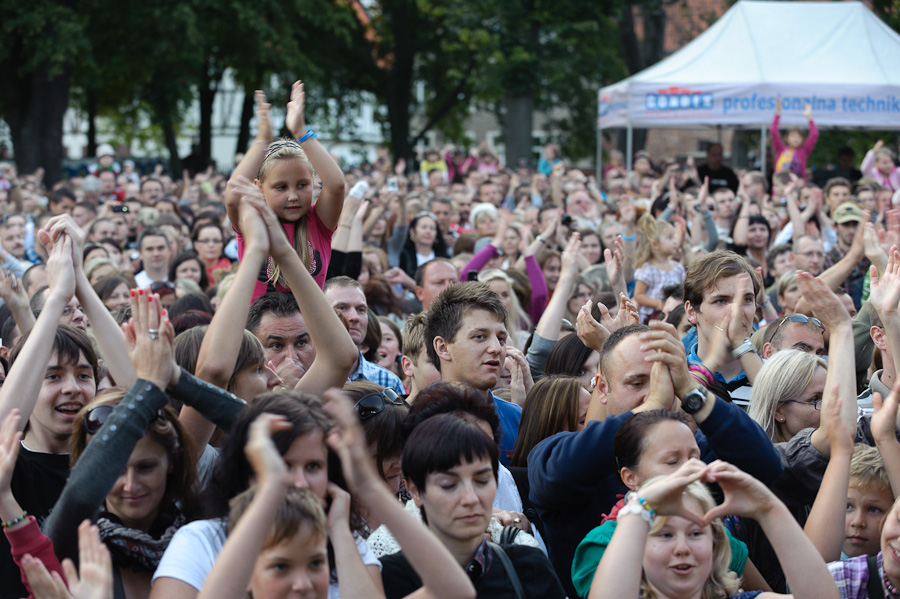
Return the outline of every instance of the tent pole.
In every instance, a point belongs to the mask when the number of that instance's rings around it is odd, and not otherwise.
[[[722,125],[718,123],[717,128],[717,142],[720,146],[722,143]]]
[[[760,170],[765,177],[766,174],[766,166],[767,158],[766,154],[767,148],[767,134],[766,127],[764,124],[761,128],[761,137],[760,160]]]
[[[598,119],[596,153],[596,167],[595,178],[599,187],[602,189],[602,166],[603,165],[602,158],[602,138],[603,130],[599,123],[599,117]]]
[[[626,169],[629,174],[632,170],[633,154],[633,129],[631,123],[629,119],[627,126],[626,153]]]

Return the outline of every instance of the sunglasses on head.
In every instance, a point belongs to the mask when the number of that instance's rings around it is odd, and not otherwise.
[[[773,340],[775,336],[780,328],[787,322],[802,323],[806,323],[810,322],[819,328],[824,335],[825,328],[819,319],[812,317],[807,317],[806,315],[799,313],[795,313],[788,316],[779,323],[775,329],[771,337]]]
[[[87,434],[94,435],[101,429],[110,415],[114,411],[115,406],[107,404],[103,404],[94,407],[86,412],[83,418],[84,427]],[[164,418],[162,410],[158,410],[156,420]]]
[[[403,401],[395,391],[389,388],[385,388],[381,392],[368,394],[357,401],[354,407],[361,420],[365,420],[374,416],[385,410],[387,403],[398,406],[404,405]]]
[[[167,281],[159,281],[151,283],[151,292],[159,294],[161,297],[175,292],[175,285],[171,282]]]

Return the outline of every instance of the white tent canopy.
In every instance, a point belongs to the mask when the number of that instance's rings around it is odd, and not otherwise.
[[[667,128],[695,128],[725,126],[732,128],[767,128],[774,114],[776,97],[783,98],[782,126],[806,124],[802,112],[806,103],[811,104],[817,126],[889,130],[900,129],[900,36],[859,2],[796,2],[741,0],[700,36],[665,60],[616,84],[603,88],[599,95],[599,125],[601,129],[618,127]]]

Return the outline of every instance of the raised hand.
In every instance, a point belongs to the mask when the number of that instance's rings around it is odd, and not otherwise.
[[[883,316],[890,316],[897,313],[900,302],[900,253],[894,245],[890,251],[887,267],[881,277],[874,266],[870,267],[870,295],[869,300],[877,311]]]
[[[529,366],[524,354],[518,349],[511,346],[507,346],[507,359],[512,360],[512,363],[518,368],[521,381],[525,394],[529,393],[534,383]]]
[[[723,503],[715,507],[706,514],[703,520],[704,524],[708,524],[717,517],[733,514],[758,519],[759,515],[767,514],[779,501],[771,491],[760,481],[732,465],[722,461],[716,461],[708,466],[704,480],[710,483],[718,483],[724,492],[725,498]]]
[[[57,294],[68,301],[75,293],[75,273],[73,261],[73,244],[71,238],[67,235],[63,235],[60,241],[55,242],[49,254],[46,271],[50,293]],[[38,236],[49,238],[49,234],[41,230]]]
[[[608,328],[599,323],[591,314],[591,302],[587,301],[579,311],[576,317],[576,333],[581,341],[588,347],[593,350],[599,352],[603,344],[610,334]],[[598,302],[598,307],[602,314],[608,319],[609,313],[607,308],[602,303]]]
[[[287,466],[272,439],[272,434],[276,432],[290,429],[291,425],[284,416],[266,413],[262,413],[251,423],[248,439],[245,448],[245,454],[254,472],[259,484],[274,483],[286,486],[290,484],[290,479]]]
[[[776,108],[775,113],[776,115],[780,115],[782,111],[782,100],[779,96],[776,99]]]
[[[841,415],[843,400],[840,396],[839,384],[835,382],[830,389],[826,389],[826,396],[821,406],[821,427],[827,436],[831,452],[831,459],[837,454],[846,456],[853,455],[854,443],[857,430],[854,423],[848,423]],[[873,430],[877,422],[873,415],[872,422]],[[894,400],[894,416],[896,416],[896,400]],[[893,422],[890,430],[893,430]]]
[[[844,305],[832,290],[828,286],[825,282],[803,271],[797,273],[797,283],[803,297],[807,302],[813,313],[823,324],[831,332],[837,326],[850,323],[850,316]]]
[[[29,299],[24,288],[12,272],[6,272],[0,269],[0,296],[8,306],[12,309],[16,307],[23,308],[29,306]]]
[[[900,404],[900,383],[896,383],[887,398],[882,399],[881,393],[873,393],[873,400],[874,412],[871,419],[871,432],[877,444],[886,441],[896,441],[896,426],[898,407]]]
[[[745,338],[749,337],[752,331],[752,324],[745,317],[743,308],[746,295],[751,292],[753,287],[751,278],[749,274],[738,275],[737,284],[734,297],[732,301],[731,311],[728,326],[725,327],[732,350],[742,344]]]
[[[698,459],[690,459],[683,464],[674,472],[668,475],[642,487],[638,493],[655,511],[658,516],[680,516],[698,524],[704,523],[704,514],[699,511],[694,501],[686,500],[689,496],[684,492],[687,486],[693,482],[701,479],[705,476],[708,466]]]
[[[639,408],[649,410],[655,409],[676,410],[675,401],[676,395],[668,366],[660,361],[656,361],[651,368],[649,388],[647,397],[645,401]]]
[[[639,324],[638,309],[632,299],[628,298],[626,294],[620,293],[619,309],[615,318],[607,327],[612,332],[629,325],[635,324]]]
[[[41,229],[49,234],[49,240],[45,244],[43,240],[47,238],[39,234],[39,239],[49,252],[62,235],[67,235],[71,238],[73,245],[73,259],[76,271],[83,269],[83,250],[86,240],[86,233],[74,220],[68,213],[51,218]]]
[[[354,493],[360,493],[368,484],[379,483],[373,462],[366,445],[365,436],[351,400],[338,389],[331,389],[322,394],[326,401],[322,408],[334,419],[335,425],[328,434],[326,440],[328,444],[339,456],[345,479]],[[331,524],[332,515],[329,511],[329,527]],[[331,494],[331,485],[329,485],[329,494]]]
[[[615,290],[616,284],[621,278],[621,287],[625,287],[623,264],[624,264],[624,241],[621,235],[618,235],[615,240],[613,249],[608,248],[604,249],[604,264],[606,265],[607,277]]]
[[[698,386],[696,380],[691,376],[688,366],[684,345],[678,337],[674,325],[661,321],[652,320],[649,324],[652,330],[640,334],[642,352],[648,349],[655,351],[644,360],[665,364],[668,367],[675,393],[679,397],[683,397]]]
[[[272,210],[261,196],[257,197],[250,197],[244,196],[243,201],[254,207],[262,219],[266,226],[268,233],[268,246],[269,254],[275,259],[276,263],[292,255],[297,255],[287,238],[282,225]]]
[[[132,319],[123,328],[131,359],[135,367],[137,377],[153,383],[162,390],[174,387],[177,383],[180,376],[180,368],[175,360],[174,351],[174,330],[166,313],[162,310],[158,295],[150,293],[149,287],[132,291],[130,300]]]
[[[79,571],[70,559],[63,560],[62,567],[66,577],[71,595],[76,599],[113,599],[113,576],[111,556],[108,549],[100,539],[98,527],[92,525],[88,520],[84,520],[78,528],[79,544]]]
[[[255,90],[255,97],[257,124],[257,140],[264,142],[267,146],[271,141],[273,136],[269,113],[271,105],[268,103],[264,92],[260,90]]]
[[[245,252],[253,249],[258,250],[268,256],[269,248],[269,234],[267,225],[257,206],[251,201],[241,201],[238,207],[239,219],[239,228],[245,240],[246,247]]]
[[[292,86],[290,101],[288,103],[285,124],[295,139],[300,137],[305,134],[306,129],[305,114],[305,96],[304,85],[302,81],[298,80]]]
[[[578,261],[580,253],[581,241],[579,233],[573,233],[569,238],[561,257],[561,271],[577,271],[578,267]]]
[[[804,105],[803,116],[808,120],[812,120],[812,109],[811,105],[808,103]]]

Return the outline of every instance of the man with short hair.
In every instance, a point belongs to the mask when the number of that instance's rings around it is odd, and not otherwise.
[[[791,245],[785,243],[770,247],[766,255],[766,262],[769,274],[774,281],[766,290],[768,298],[777,313],[783,311],[777,300],[777,284],[778,280],[782,275],[795,269],[794,256]]]
[[[768,184],[764,175],[759,171],[747,171],[741,178],[745,192],[752,202],[762,207],[764,205],[764,201],[768,188]]]
[[[830,210],[832,217],[839,206],[850,199],[852,186],[848,180],[841,177],[836,177],[829,180],[826,184],[823,190],[823,196]]]
[[[507,466],[515,445],[522,411],[521,407],[496,397],[490,391],[496,386],[507,355],[507,311],[500,297],[484,283],[466,282],[451,285],[436,297],[427,314],[425,329],[426,348],[432,362],[441,374],[441,381],[463,383],[490,395],[495,405],[501,424],[500,461]]]
[[[109,170],[104,170],[97,175],[100,182],[100,190],[98,200],[100,204],[117,202],[124,198],[124,192],[117,191],[116,174]]]
[[[48,208],[53,215],[67,214],[71,214],[76,204],[76,199],[74,194],[69,189],[61,188],[51,193],[48,199]]]
[[[818,319],[808,317],[800,313],[797,313],[781,317],[767,324],[763,337],[763,359],[767,360],[773,356],[776,352],[787,349],[793,349],[819,356],[825,355],[826,349],[824,338],[824,327]]]
[[[748,367],[753,375],[762,365],[750,340],[760,285],[758,275],[746,259],[733,252],[720,250],[692,262],[686,272],[684,284],[685,310],[689,322],[697,327],[697,340],[690,349],[687,361],[705,369],[709,364],[709,373],[713,380],[711,388],[717,395],[745,407],[749,405],[751,384],[745,372]],[[717,355],[722,335],[728,350],[725,355]],[[741,320],[736,333],[731,321],[736,313]]]
[[[345,317],[349,325],[349,335],[358,348],[365,342],[367,328],[369,324],[367,300],[359,282],[346,276],[339,276],[326,280],[324,289],[326,298],[334,310]],[[361,351],[356,362],[351,369],[348,381],[366,380],[392,389],[400,395],[406,394],[406,390],[399,378],[393,373],[384,368],[366,360]],[[378,326],[377,322],[372,325]]]
[[[663,409],[672,411],[678,403],[699,427],[694,436],[695,446],[687,456],[673,448],[664,469],[673,472],[689,457],[709,462],[719,458],[733,463],[770,485],[782,471],[780,457],[764,431],[741,409],[718,398],[701,386],[689,371],[683,348],[672,325],[655,321],[654,326],[630,325],[613,332],[602,345],[596,386],[585,428],[578,433],[562,432],[543,440],[532,450],[528,460],[530,496],[545,526],[545,535],[553,563],[570,597],[580,596],[572,584],[572,561],[576,547],[590,530],[599,525],[626,490],[620,479],[613,449],[613,439],[626,422],[639,413]]]
[[[503,198],[497,189],[497,187],[493,182],[485,181],[478,186],[478,202],[489,203],[495,206],[500,207]]]
[[[401,369],[409,381],[409,393],[405,400],[410,404],[414,403],[417,394],[432,384],[440,381],[441,375],[430,359],[426,348],[425,333],[426,313],[420,313],[409,317],[406,322],[402,334],[402,340],[403,354],[401,360]]]
[[[804,235],[795,239],[793,243],[793,258],[796,269],[808,272],[814,276],[821,274],[824,269],[825,260],[824,243],[821,238],[813,235]]]
[[[863,213],[859,206],[853,202],[844,202],[833,211],[832,216],[838,236],[838,241],[825,257],[824,268],[827,269],[833,266],[843,258],[850,250],[856,235],[862,235]],[[844,281],[844,285],[853,301],[854,305],[858,307],[861,303],[864,280],[871,264],[867,258],[862,257]]]
[[[445,258],[435,258],[418,267],[415,273],[415,287],[414,292],[417,298],[422,305],[422,311],[427,311],[435,298],[452,283],[459,280],[459,274],[456,268],[450,260]]]
[[[95,206],[90,202],[85,201],[76,203],[72,210],[71,214],[77,225],[82,228],[97,217],[97,211]]]
[[[46,271],[47,266],[46,263],[39,263],[28,268],[23,274],[21,283],[29,299],[33,296],[38,289],[48,285],[49,283]]]
[[[92,243],[100,243],[101,240],[105,238],[115,238],[116,234],[116,226],[109,218],[98,218],[89,226],[87,240]]]
[[[141,288],[150,285],[154,282],[168,280],[168,271],[171,258],[171,251],[168,239],[162,230],[154,228],[149,228],[141,232],[138,241],[138,248],[144,269],[135,275],[135,283]],[[115,234],[115,226],[109,221],[112,231],[112,235],[104,235],[104,237],[110,237]]]
[[[159,180],[154,178],[148,178],[141,183],[140,190],[140,196],[139,198],[143,206],[151,206],[164,195],[163,183]]]
[[[292,389],[313,364],[316,354],[304,320],[293,294],[288,293],[270,292],[259,297],[251,304],[247,320],[246,328],[256,336],[265,349],[267,362],[270,362],[284,382],[285,387]]]
[[[713,217],[720,240],[731,240],[731,232],[737,212],[738,203],[736,201],[735,193],[725,186],[714,191],[712,195],[715,207]]]
[[[718,143],[712,143],[707,146],[707,160],[705,165],[699,166],[697,170],[700,181],[703,182],[705,178],[709,177],[709,192],[711,193],[719,189],[724,187],[729,189],[733,192],[737,192],[739,185],[738,179],[733,170],[723,164],[723,146]]]

